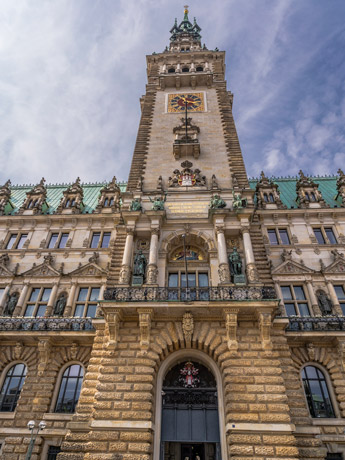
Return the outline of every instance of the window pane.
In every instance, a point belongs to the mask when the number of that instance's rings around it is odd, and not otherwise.
[[[37,301],[40,290],[39,288],[33,288],[29,299],[30,302],[34,302]]]
[[[48,248],[54,248],[58,239],[58,235],[60,234],[57,233],[53,233],[51,236],[49,243]]]
[[[188,287],[195,287],[196,285],[196,274],[194,273],[188,273]],[[186,287],[186,277],[185,273],[181,273],[181,287]]]
[[[291,290],[289,286],[281,286],[281,289],[284,301],[285,300],[292,300],[292,295]]]
[[[303,288],[302,286],[294,286],[294,289],[296,300],[304,300],[306,299]]]
[[[94,318],[96,316],[96,312],[97,306],[96,304],[89,304],[87,310],[86,317],[89,317]]]
[[[69,234],[67,233],[63,233],[61,236],[60,241],[58,247],[61,248],[65,248],[66,246],[66,242],[67,244]]]
[[[305,369],[306,375],[307,375],[309,379],[313,379],[313,378],[317,379],[317,377],[316,368],[313,366],[307,366],[303,369]]]
[[[100,232],[94,232],[92,236],[91,247],[92,248],[97,248],[98,246],[99,241],[100,237]]]
[[[83,374],[80,370],[81,366],[73,365],[65,371],[62,379],[60,389],[56,406],[55,412],[61,412],[70,413],[74,412],[76,404],[77,404],[79,397],[83,378]]]
[[[81,304],[78,304],[75,309],[74,316],[75,317],[82,317],[84,313],[84,311],[85,305]]]
[[[295,316],[297,315],[296,310],[294,304],[285,304],[285,307],[287,316]]]
[[[208,287],[208,274],[206,273],[199,273],[198,275],[199,287]]]
[[[88,300],[92,301],[96,301],[100,298],[99,297],[100,288],[92,288],[91,290],[90,299]]]
[[[171,287],[177,287],[178,285],[178,274],[176,273],[170,273],[169,275],[168,282],[168,286]]]
[[[36,313],[36,317],[41,317],[45,316],[47,305],[40,305],[38,308]]]
[[[104,248],[108,248],[109,246],[109,245],[111,234],[110,232],[105,232],[103,235],[101,247]]]
[[[14,412],[24,381],[26,373],[26,369],[25,365],[21,364],[17,364],[8,371],[1,390],[0,395],[0,412]]]
[[[281,237],[282,244],[287,245],[291,244],[290,243],[290,242],[287,230],[285,229],[279,229],[280,239]]]
[[[61,452],[61,448],[56,446],[49,446],[48,453],[48,455],[47,460],[56,460],[57,456],[57,454]]]
[[[20,237],[19,241],[17,245],[17,249],[22,249],[23,246],[26,240],[28,235],[26,234],[22,234]]]
[[[10,237],[10,238],[7,244],[6,249],[12,249],[13,246],[15,242],[18,235],[16,234],[12,234]]]
[[[319,244],[325,244],[325,242],[321,229],[317,228],[314,228],[314,233],[317,240]]]
[[[87,299],[88,292],[88,288],[80,288],[78,297],[78,301],[86,301]]]
[[[26,308],[24,315],[26,317],[28,317],[33,316],[33,312],[34,312],[35,305],[28,305]]]
[[[335,286],[334,287],[335,291],[339,300],[341,300],[345,299],[345,292],[343,286],[339,285]]]
[[[269,229],[268,231],[268,235],[270,244],[274,244],[277,245],[278,243],[277,234],[276,236],[276,231],[273,229]]]
[[[4,288],[0,288],[0,301],[1,301],[3,294],[5,290]]]
[[[310,316],[310,312],[307,304],[303,303],[299,303],[298,306],[300,313],[301,316]]]
[[[49,299],[51,292],[51,288],[44,288],[43,291],[41,299],[41,301],[46,302],[50,301],[49,300]]]
[[[83,376],[83,368],[79,365],[73,365],[71,366],[70,366],[68,375],[71,376],[78,377],[79,375]]]
[[[332,228],[325,228],[325,232],[327,237],[331,244],[337,244],[337,240],[336,239],[333,231]]]

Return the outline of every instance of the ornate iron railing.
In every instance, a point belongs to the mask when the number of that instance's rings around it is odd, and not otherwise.
[[[286,330],[289,331],[340,331],[345,330],[345,317],[333,316],[326,316],[324,317],[289,317],[289,324]]]
[[[91,318],[46,318],[4,317],[0,317],[0,331],[65,331],[94,330]]]
[[[169,301],[173,302],[200,301],[227,301],[234,300],[238,301],[257,300],[272,300],[277,298],[276,293],[274,288],[269,286],[263,287],[220,287],[185,288],[155,287],[118,287],[111,289],[107,289],[104,294],[104,300],[113,300],[119,302],[164,302]]]

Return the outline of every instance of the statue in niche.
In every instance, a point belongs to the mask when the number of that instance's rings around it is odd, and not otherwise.
[[[230,272],[232,276],[238,275],[242,275],[242,260],[240,255],[238,252],[236,247],[234,247],[232,253],[230,253],[228,257],[229,261]]]
[[[67,302],[67,298],[65,294],[63,292],[57,300],[54,307],[53,314],[55,316],[63,316],[64,310]]]
[[[142,252],[142,250],[139,250],[134,259],[134,262],[133,275],[137,276],[141,276],[144,278],[145,276],[147,263],[145,255]]]
[[[149,198],[152,204],[152,210],[155,211],[163,211],[164,209],[164,203],[166,202],[167,194],[166,192],[164,195],[165,196],[156,196],[153,200],[150,196]]]
[[[8,294],[8,297],[5,306],[3,314],[4,316],[8,316],[12,317],[13,314],[19,298],[19,294],[17,293],[10,294]]]
[[[319,307],[321,311],[322,315],[327,315],[332,314],[332,308],[333,306],[331,301],[323,290],[319,290],[318,292],[317,290],[317,298]]]
[[[241,194],[235,194],[233,190],[233,209],[236,210],[240,210],[246,207],[247,205],[247,201],[246,199],[242,199]]]
[[[142,210],[142,206],[141,203],[140,198],[135,198],[132,202],[130,206],[130,211],[140,211]]]
[[[225,201],[221,198],[219,194],[216,194],[212,196],[210,206],[211,209],[219,209],[227,207]]]

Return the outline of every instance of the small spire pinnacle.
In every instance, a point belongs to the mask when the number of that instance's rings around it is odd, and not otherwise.
[[[185,5],[184,8],[184,20],[188,20],[188,14],[189,10],[188,9],[188,5]]]

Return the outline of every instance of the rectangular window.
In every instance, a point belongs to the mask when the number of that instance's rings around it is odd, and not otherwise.
[[[21,235],[15,234],[11,234],[7,244],[6,247],[6,249],[22,249],[25,242],[28,236],[28,234],[19,234]]]
[[[59,233],[52,233],[52,234],[49,241],[48,248],[52,249],[55,248],[59,235]]]
[[[293,285],[291,286],[281,286],[282,295],[287,316],[310,316],[310,311],[307,298],[306,297],[304,289],[302,286],[297,286]]]
[[[281,244],[286,245],[290,245],[290,241],[287,230],[285,229],[278,229],[279,233],[281,242]]]
[[[269,229],[268,231],[268,235],[270,244],[277,245],[279,244],[277,236],[275,229]]]
[[[313,230],[318,243],[321,244],[325,244],[325,241],[321,228],[314,228]]]
[[[14,249],[14,245],[17,239],[18,235],[19,234],[11,234],[10,238],[9,239],[7,244],[6,249]]]
[[[22,249],[24,244],[26,240],[28,235],[26,234],[22,234],[19,239],[18,243],[17,244],[17,249]]]
[[[189,296],[189,300],[208,300],[209,296],[208,285],[209,287],[208,272],[188,272],[188,291],[187,293],[186,273],[181,271],[177,273],[169,273],[168,278],[168,290],[169,294],[168,296],[169,300],[186,300],[187,296]]]
[[[339,301],[339,303],[343,313],[344,316],[345,314],[345,291],[344,286],[340,285],[335,285],[334,288]]]
[[[55,460],[57,459],[57,455],[61,452],[61,448],[56,446],[49,446],[48,451],[48,453],[47,460]]]
[[[331,245],[332,244],[337,244],[337,241],[333,231],[332,228],[327,228],[327,227],[324,229],[327,237]]]
[[[68,240],[69,234],[70,233],[62,233],[60,239],[58,246],[58,248],[65,248]]]
[[[47,307],[51,292],[52,288],[32,288],[29,298],[26,304],[24,315],[26,317],[41,317],[45,316]]]
[[[92,236],[91,244],[91,248],[97,248],[98,246],[101,234],[100,232],[94,232]]]
[[[111,234],[111,232],[104,232],[103,235],[101,246],[103,248],[108,248],[109,246]]]
[[[100,287],[92,287],[84,288],[84,287],[79,289],[79,291],[76,303],[74,314],[75,317],[89,317],[94,318],[96,315],[97,306],[100,293]]]
[[[321,244],[333,244],[331,245],[337,244],[337,240],[334,232],[332,228],[330,227],[322,227],[318,228],[314,228],[313,230],[318,243]]]

